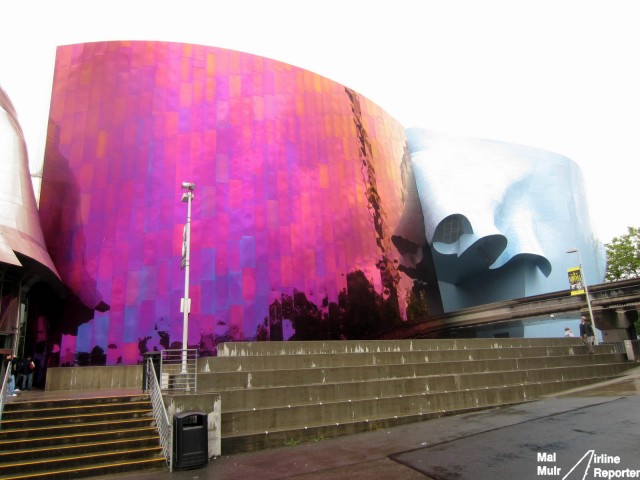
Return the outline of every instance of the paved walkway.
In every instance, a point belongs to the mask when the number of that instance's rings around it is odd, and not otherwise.
[[[603,478],[611,472],[619,478],[639,478],[640,474],[640,366],[614,380],[570,391],[518,406],[499,408],[444,418],[344,437],[249,453],[230,455],[212,460],[206,468],[182,471],[127,475],[117,477],[123,480],[286,479],[311,480],[392,480],[442,480],[527,479],[554,478],[566,480]],[[630,477],[637,470],[639,476]]]

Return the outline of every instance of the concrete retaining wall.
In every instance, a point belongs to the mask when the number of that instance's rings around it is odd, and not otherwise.
[[[56,367],[47,369],[46,391],[63,390],[86,390],[107,389],[142,388],[142,365],[121,365],[119,366]]]

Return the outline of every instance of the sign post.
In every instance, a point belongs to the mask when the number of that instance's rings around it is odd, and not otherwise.
[[[585,294],[587,305],[590,317],[590,321],[594,334],[594,341],[595,345],[599,344],[598,336],[596,332],[596,328],[588,289],[584,275],[580,253],[578,249],[574,248],[575,249],[568,250],[567,253],[577,253],[579,260],[579,266],[570,268],[569,267],[568,272],[571,295],[578,295]]]
[[[194,196],[193,192],[196,184],[188,182],[182,182],[182,189],[187,190],[182,196],[181,201],[187,203],[187,220],[183,232],[181,268],[185,271],[185,291],[184,296],[181,300],[181,311],[183,315],[182,366],[182,373],[186,373],[187,369],[188,330],[188,326],[190,309],[189,286],[190,250],[190,235],[191,213],[191,207]]]

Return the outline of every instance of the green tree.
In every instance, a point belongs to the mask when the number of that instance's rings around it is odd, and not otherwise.
[[[605,277],[607,281],[614,281],[640,277],[640,228],[632,227],[628,227],[627,233],[618,237],[614,237],[610,243],[605,244],[607,257],[607,269]]]

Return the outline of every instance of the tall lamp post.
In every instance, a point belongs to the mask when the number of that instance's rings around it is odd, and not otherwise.
[[[567,253],[578,253],[580,276],[584,287],[587,304],[588,309],[590,317],[590,321],[594,334],[594,342],[597,346],[599,343],[595,325],[593,312],[591,304],[590,297],[586,280],[583,268],[580,252],[577,248],[573,248],[569,250],[568,249]]]
[[[187,369],[188,328],[189,315],[190,311],[189,284],[190,252],[190,235],[191,213],[191,207],[194,196],[193,190],[195,189],[195,184],[190,182],[182,182],[181,187],[185,191],[182,195],[181,201],[187,203],[187,220],[185,225],[183,234],[182,257],[181,266],[185,271],[185,291],[184,296],[181,300],[181,310],[183,314],[182,367],[182,373],[186,373]]]

